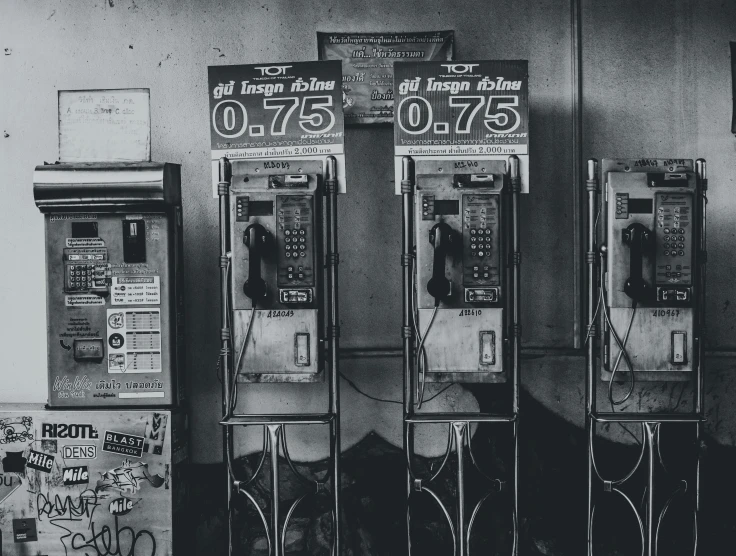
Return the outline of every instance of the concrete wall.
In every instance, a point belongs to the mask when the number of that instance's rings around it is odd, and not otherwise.
[[[267,2],[103,0],[83,2],[0,0],[0,146],[0,182],[2,189],[0,258],[5,262],[0,280],[2,319],[0,323],[0,401],[45,401],[45,325],[43,225],[32,199],[32,169],[36,164],[58,158],[56,90],[143,87],[151,88],[153,159],[182,164],[185,229],[188,379],[192,403],[193,455],[196,462],[219,460],[220,387],[214,374],[218,350],[217,205],[210,192],[206,74],[207,65],[281,62],[316,58],[316,31],[389,31],[455,29],[457,59],[529,59],[531,93],[532,193],[523,199],[524,346],[568,349],[573,343],[573,210],[571,158],[570,12],[567,0],[503,0],[331,2],[272,0]],[[727,192],[733,178],[727,173],[732,152],[728,42],[736,21],[735,7],[717,2],[671,2],[649,2],[645,8],[630,0],[602,3],[585,0],[584,5],[586,156],[703,156],[710,159],[711,192],[709,302],[711,348],[734,348],[735,315],[729,301],[734,292],[728,248],[736,231],[730,221],[736,202]],[[393,195],[392,132],[386,129],[349,129],[346,140],[348,194],[340,199],[340,219],[350,224],[341,231],[340,303],[343,347],[400,346],[400,200]],[[531,363],[524,381],[529,391],[567,419],[580,422],[582,378],[580,360],[548,356]],[[397,404],[368,403],[344,385],[345,444],[350,445],[372,428],[389,438],[396,435],[401,413]],[[344,372],[372,395],[400,400],[400,363],[394,359],[344,362]],[[256,410],[255,401],[272,409],[318,407],[325,401],[319,386],[279,387],[250,387],[242,400]],[[310,436],[291,452],[312,459],[322,455]],[[473,401],[455,387],[438,403],[472,406]]]

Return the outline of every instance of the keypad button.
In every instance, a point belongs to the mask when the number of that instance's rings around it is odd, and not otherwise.
[[[305,233],[306,233],[304,229],[302,229],[299,231],[300,235],[305,235]]]
[[[291,234],[291,231],[288,229],[285,230],[285,235],[288,236]]]
[[[476,234],[476,230],[475,229],[471,229],[470,232],[471,235],[475,235]]]
[[[473,275],[473,277],[477,279],[479,276],[479,275],[476,271]]]
[[[484,256],[484,252],[483,251],[479,251],[478,254],[479,257],[483,257]]]
[[[474,250],[476,248],[476,244],[471,244],[471,250]]]
[[[665,256],[668,256],[670,254],[669,250],[665,250],[664,253]]]
[[[285,254],[287,258],[291,257],[291,253],[290,252],[286,252]]]
[[[669,234],[670,232],[669,228],[665,228],[664,231],[665,234]]]
[[[306,257],[306,253],[305,252],[301,252],[300,255],[302,257]]]
[[[680,250],[679,252],[678,250],[678,255],[680,256],[684,256],[684,251]]]
[[[300,279],[303,279],[304,277],[304,273],[300,272],[298,275],[299,280]]]

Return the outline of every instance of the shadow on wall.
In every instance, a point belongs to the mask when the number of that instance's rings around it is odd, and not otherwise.
[[[553,556],[580,555],[585,549],[587,478],[585,431],[552,414],[528,395],[523,395],[525,415],[523,435],[528,441],[521,443],[521,554]],[[406,554],[404,532],[405,459],[402,452],[373,433],[343,455],[342,489],[344,504],[344,554],[372,556]],[[736,509],[731,502],[736,494],[736,479],[731,471],[736,465],[736,449],[716,444],[708,438],[705,443],[699,541],[701,554],[723,554],[722,547],[731,546],[736,530]],[[664,505],[670,492],[677,492],[660,527],[660,553],[670,556],[692,554],[692,515],[693,477],[686,477],[687,487],[679,479],[691,465],[697,447],[692,444],[680,451],[670,451],[674,445],[682,447],[685,436],[677,429],[662,429],[662,456],[670,473],[657,485]],[[494,484],[467,465],[467,517],[476,503],[487,491],[494,491],[478,512],[470,544],[471,552],[495,555],[510,555],[512,524],[508,491],[495,492]],[[198,466],[190,506],[196,508],[196,553],[225,554],[225,494],[222,488],[225,470],[222,465]],[[633,513],[621,494],[600,492],[594,531],[595,556],[620,556],[640,553],[639,528]],[[308,495],[291,516],[285,539],[286,555],[328,555],[331,526],[330,504],[326,494]],[[414,494],[412,506],[413,555],[452,554],[452,534],[441,511],[427,494]],[[509,479],[510,436],[488,427],[479,429],[473,440],[473,449],[482,469],[492,478]],[[243,495],[236,500],[237,552],[254,556],[268,555],[268,544],[260,516]],[[640,450],[636,445],[625,446],[602,439],[595,444],[600,473],[613,479],[623,476],[636,464]],[[280,462],[282,517],[293,502],[305,493],[314,492],[314,487],[299,481],[283,458]],[[432,486],[453,517],[454,473],[456,461],[453,455]],[[267,461],[248,491],[266,513],[269,506],[270,472]],[[641,507],[645,478],[641,468],[624,488],[635,506]],[[327,461],[295,465],[296,470],[311,480],[322,480],[327,473]],[[415,458],[416,472],[426,477],[436,472],[443,458]],[[254,454],[237,460],[237,474],[245,478],[258,466],[259,456]]]

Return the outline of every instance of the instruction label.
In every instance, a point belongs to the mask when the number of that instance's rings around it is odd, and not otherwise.
[[[107,318],[108,372],[112,374],[125,373],[140,373],[161,372],[161,346],[160,309],[151,308],[107,309]]]
[[[105,299],[97,295],[87,294],[81,294],[79,295],[65,295],[65,305],[68,307],[99,306],[105,305]]]
[[[112,278],[112,305],[160,305],[160,276],[138,276],[132,277],[128,276],[124,277],[117,276]]]

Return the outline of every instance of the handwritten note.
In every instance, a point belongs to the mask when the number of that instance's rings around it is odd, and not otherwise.
[[[59,91],[59,158],[60,162],[150,161],[151,136],[150,125],[150,91],[146,89],[119,89],[115,90]]]

